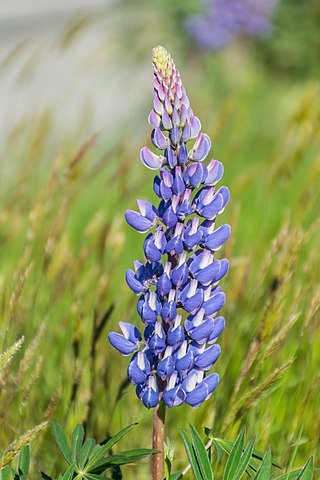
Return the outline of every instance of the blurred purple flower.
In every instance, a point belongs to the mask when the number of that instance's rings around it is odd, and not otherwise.
[[[161,399],[169,407],[178,406],[184,402],[194,407],[198,407],[211,396],[219,381],[218,373],[207,374],[220,355],[220,347],[215,343],[225,324],[223,317],[216,315],[225,302],[225,296],[218,283],[227,273],[229,265],[227,259],[215,260],[215,254],[229,238],[231,231],[228,224],[215,228],[216,216],[223,211],[229,200],[229,191],[226,187],[214,188],[223,175],[223,166],[218,160],[211,160],[207,167],[203,162],[211,149],[211,141],[208,135],[202,133],[199,119],[194,115],[177,69],[169,53],[162,46],[153,49],[154,85],[154,100],[149,122],[153,128],[151,135],[152,143],[162,154],[156,154],[146,147],[141,149],[140,156],[142,163],[150,169],[159,171],[153,182],[154,191],[159,198],[158,208],[147,201],[137,200],[139,212],[127,210],[125,216],[127,223],[142,234],[148,232],[143,244],[146,262],[134,261],[134,270],[127,270],[126,281],[133,292],[138,295],[137,310],[145,327],[143,340],[139,330],[129,323],[120,322],[121,333],[109,332],[109,342],[123,355],[133,354],[128,367],[128,376],[132,384],[136,386],[136,394],[147,408],[155,408]],[[191,148],[186,148],[189,140],[193,140]]]
[[[278,0],[207,0],[205,1],[203,14],[191,16],[187,19],[185,25],[188,32],[196,41],[200,47],[207,49],[217,50],[221,49],[238,36],[245,35],[260,37],[268,36],[272,31],[272,19],[276,5]]]

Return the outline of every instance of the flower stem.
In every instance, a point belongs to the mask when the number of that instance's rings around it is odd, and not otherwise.
[[[165,432],[164,428],[165,422],[165,411],[166,407],[162,400],[154,410],[153,419],[153,439],[152,446],[154,450],[159,450],[159,453],[153,454],[152,476],[152,480],[163,480],[164,476],[164,442]]]

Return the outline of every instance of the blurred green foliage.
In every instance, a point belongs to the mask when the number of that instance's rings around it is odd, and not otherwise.
[[[274,456],[282,465],[301,466],[310,455],[320,456],[320,401],[320,289],[319,285],[320,119],[318,1],[284,1],[280,3],[273,37],[263,42],[241,41],[216,54],[199,52],[187,36],[182,25],[184,16],[200,7],[196,2],[151,2],[148,6],[143,2],[120,2],[108,13],[110,22],[116,25],[112,57],[120,73],[129,71],[132,78],[142,71],[150,78],[135,90],[129,88],[117,102],[139,96],[141,107],[132,114],[133,121],[122,124],[116,135],[103,131],[83,142],[80,129],[75,128],[73,137],[56,132],[54,108],[22,119],[4,140],[1,154],[0,227],[0,329],[1,351],[7,351],[24,336],[24,342],[0,371],[0,447],[2,451],[25,431],[54,417],[71,433],[74,424],[83,422],[90,434],[99,439],[113,434],[131,422],[140,421],[140,433],[124,439],[121,445],[130,450],[151,445],[151,413],[145,410],[126,381],[127,361],[107,344],[107,330],[116,329],[119,319],[140,323],[135,308],[136,299],[125,285],[124,273],[136,258],[142,259],[142,237],[124,224],[124,209],[134,208],[136,198],[152,199],[152,173],[143,168],[138,159],[139,145],[149,144],[149,128],[146,118],[151,105],[152,88],[151,47],[160,42],[172,52],[187,89],[193,109],[202,121],[203,129],[213,140],[213,155],[225,164],[224,182],[231,190],[231,201],[222,218],[232,226],[232,237],[220,255],[230,258],[231,270],[223,285],[228,299],[224,312],[228,325],[221,339],[222,355],[216,367],[222,380],[214,396],[197,411],[184,406],[168,411],[167,433],[175,449],[175,468],[182,468],[187,461],[177,426],[185,428],[190,421],[198,428],[211,427],[215,435],[234,440],[242,425],[246,423],[249,436],[256,435],[256,446],[263,451],[271,444]],[[56,472],[58,468],[46,430],[34,442],[31,469]],[[71,22],[61,36],[60,49],[70,48],[88,27],[88,22]],[[148,477],[149,464],[124,469],[126,479]]]

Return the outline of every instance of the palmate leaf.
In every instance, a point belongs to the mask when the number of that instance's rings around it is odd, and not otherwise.
[[[299,476],[302,470],[301,468],[294,470],[290,472],[288,472],[277,477],[273,480],[296,480]]]
[[[181,471],[175,472],[170,475],[169,480],[178,480],[180,477],[182,473],[182,469]]]
[[[204,480],[212,480],[213,475],[210,462],[206,448],[199,434],[191,424],[189,427],[190,429],[192,442],[194,450],[201,472],[202,476]]]
[[[303,468],[298,478],[298,480],[310,480],[312,479],[313,469],[313,457],[310,457],[307,462],[305,466]]]
[[[83,427],[80,423],[75,428],[72,434],[71,445],[71,456],[74,462],[77,462],[79,455],[81,447],[83,443],[85,432]]]
[[[243,429],[238,436],[236,441],[234,444],[229,456],[225,469],[223,477],[223,480],[233,480],[235,476],[240,460],[243,451],[244,439],[244,435],[245,433]]]
[[[213,439],[213,441],[217,454],[219,460],[221,460],[223,452],[227,453],[229,456],[231,452],[233,444],[217,438]],[[253,478],[258,470],[260,466],[260,464],[252,455],[248,463],[246,472],[251,477],[249,478]]]
[[[9,467],[7,466],[5,466],[0,472],[0,480],[11,480],[10,471]]]
[[[217,438],[213,438],[213,442],[215,446],[221,447],[227,454],[231,454],[230,453],[234,444],[233,442],[232,442]],[[260,461],[262,461],[264,457],[264,453],[256,449],[254,449],[252,453],[252,457]],[[272,461],[272,465],[277,468],[281,469],[282,467],[280,464],[273,460]]]
[[[180,431],[184,444],[185,448],[188,458],[190,464],[194,475],[196,480],[203,480],[201,473],[194,450],[193,446],[187,435],[184,431],[184,430],[180,429]]]
[[[18,467],[19,478],[22,480],[27,480],[28,474],[29,474],[30,460],[30,449],[29,445],[25,445],[21,451],[19,455],[18,464],[17,469]]]
[[[90,470],[87,470],[89,473],[100,474],[107,469],[112,467],[115,465],[124,465],[137,462],[146,457],[154,453],[158,452],[157,450],[147,449],[136,449],[134,450],[121,452],[120,454],[111,455],[103,459],[101,459],[97,462],[95,464]]]
[[[72,480],[75,469],[75,463],[74,463],[70,465],[66,471],[62,476],[62,480]]]
[[[271,449],[269,448],[266,453],[264,457],[263,461],[257,474],[255,478],[255,480],[270,480],[271,477],[272,467]]]
[[[92,474],[87,474],[86,477],[87,479],[92,480],[102,480],[102,477],[100,475]],[[113,480],[109,477],[104,477],[104,480]]]
[[[80,469],[83,469],[90,455],[96,444],[95,440],[92,438],[90,438],[86,440],[85,441],[81,448],[79,456],[79,462],[78,462]]]
[[[70,450],[67,439],[63,430],[61,426],[57,423],[53,421],[52,420],[52,424],[56,440],[62,454],[69,465],[72,463],[72,459]]]
[[[240,480],[246,471],[248,467],[252,454],[255,442],[255,441],[254,437],[248,444],[243,453],[240,460],[235,474],[233,480]]]
[[[51,477],[44,472],[42,471],[40,471],[40,474],[43,479],[44,480],[53,480]]]
[[[89,470],[94,466],[96,462],[102,458],[116,443],[134,427],[138,424],[137,423],[133,423],[123,429],[115,435],[103,445],[100,444],[95,446],[93,450],[90,458],[86,468]]]

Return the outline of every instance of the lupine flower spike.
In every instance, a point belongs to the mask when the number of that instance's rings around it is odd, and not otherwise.
[[[208,373],[220,355],[220,347],[216,342],[225,325],[224,318],[217,314],[226,301],[219,283],[228,271],[229,264],[227,259],[215,259],[215,252],[220,249],[230,236],[230,227],[226,223],[215,229],[217,216],[223,211],[229,200],[229,190],[224,186],[217,189],[216,185],[223,175],[223,166],[218,160],[211,160],[207,166],[203,163],[209,154],[211,143],[209,136],[201,132],[201,123],[193,113],[178,71],[170,54],[163,47],[159,46],[153,49],[154,87],[154,102],[148,120],[152,127],[151,142],[162,153],[155,153],[147,147],[142,148],[140,155],[142,163],[150,169],[160,171],[154,178],[153,189],[159,199],[158,207],[145,200],[137,200],[139,211],[126,210],[125,215],[127,223],[139,232],[148,233],[143,244],[145,262],[134,261],[134,270],[127,270],[126,279],[129,286],[138,297],[137,310],[143,324],[143,337],[138,328],[129,323],[120,322],[121,334],[113,332],[109,334],[110,343],[124,355],[133,354],[128,367],[128,376],[143,404],[148,408],[156,407],[161,399],[169,408],[186,403],[196,408],[207,400],[218,385],[219,377],[217,373]]]
[[[220,249],[230,236],[230,227],[226,224],[216,228],[216,217],[223,211],[229,200],[229,190],[225,187],[215,188],[223,174],[223,166],[218,160],[211,160],[208,165],[203,164],[211,149],[211,141],[208,135],[201,133],[201,123],[193,113],[184,86],[170,54],[162,46],[153,49],[154,89],[153,107],[149,115],[149,122],[152,128],[151,139],[153,146],[161,153],[156,153],[145,146],[141,149],[140,156],[142,163],[150,169],[160,171],[154,178],[153,188],[160,201],[157,207],[147,200],[137,200],[138,211],[127,210],[125,214],[126,222],[140,233],[147,233],[143,245],[145,261],[134,261],[134,269],[126,271],[126,281],[133,292],[138,296],[137,310],[143,324],[143,336],[137,327],[129,323],[120,322],[121,334],[113,332],[109,334],[109,342],[124,355],[133,354],[128,367],[128,376],[132,384],[136,386],[136,394],[147,408],[154,408],[153,433],[153,448],[159,452],[153,455],[153,480],[162,480],[164,475],[164,428],[165,406],[172,407],[185,403],[197,408],[209,398],[218,385],[219,377],[217,373],[208,373],[220,355],[220,347],[216,342],[225,325],[224,318],[217,313],[226,301],[219,283],[228,271],[229,264],[227,259],[215,260],[215,252]]]
[[[145,262],[134,261],[134,270],[127,270],[126,279],[130,288],[138,297],[137,310],[144,327],[143,338],[138,328],[129,323],[120,322],[121,334],[113,332],[109,334],[110,343],[124,355],[133,354],[128,367],[128,376],[143,404],[148,408],[156,407],[161,399],[169,407],[180,406],[183,402],[197,408],[212,395],[220,380],[217,373],[208,373],[220,355],[220,346],[215,342],[224,328],[224,319],[217,314],[227,298],[218,284],[228,271],[229,263],[227,259],[217,260],[215,254],[230,237],[230,227],[226,224],[215,229],[217,215],[223,211],[229,200],[229,191],[227,187],[214,187],[223,175],[223,166],[218,160],[211,160],[207,166],[203,162],[209,154],[211,143],[209,136],[202,132],[199,119],[194,115],[177,69],[170,54],[161,46],[153,48],[154,90],[153,107],[149,116],[149,122],[152,127],[151,142],[162,153],[155,153],[147,147],[143,147],[140,153],[141,162],[147,167],[160,172],[154,177],[153,188],[160,200],[158,207],[145,200],[137,200],[139,212],[127,210],[125,216],[127,223],[141,233],[148,233],[143,244]]]

